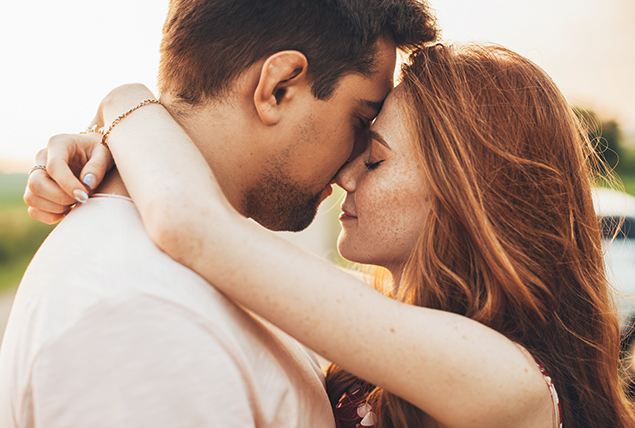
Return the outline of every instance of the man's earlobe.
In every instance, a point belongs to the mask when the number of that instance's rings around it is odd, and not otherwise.
[[[274,125],[280,121],[283,108],[286,102],[292,100],[299,87],[305,83],[308,65],[306,57],[300,51],[281,51],[267,58],[261,70],[260,78],[254,94],[254,103],[260,119],[267,125]]]

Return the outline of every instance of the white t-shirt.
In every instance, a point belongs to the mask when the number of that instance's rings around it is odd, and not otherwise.
[[[103,428],[252,427],[335,427],[321,372],[314,358],[300,344],[278,329],[240,308],[194,272],[177,263],[157,248],[146,234],[134,205],[127,197],[92,197],[86,205],[77,207],[50,235],[31,262],[18,291],[0,353],[0,424],[1,428],[62,427]]]

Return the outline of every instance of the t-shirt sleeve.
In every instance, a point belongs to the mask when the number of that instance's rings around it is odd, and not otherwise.
[[[32,415],[32,426],[40,428],[59,427],[128,427],[178,428],[183,427],[254,427],[253,389],[241,355],[227,338],[205,320],[181,307],[148,296],[119,303],[98,304],[69,329],[42,349],[32,366],[30,398],[26,400],[23,415]]]

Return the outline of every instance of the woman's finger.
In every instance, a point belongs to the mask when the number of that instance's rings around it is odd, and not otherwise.
[[[53,214],[62,214],[67,212],[70,208],[70,204],[60,204],[46,199],[36,195],[27,189],[24,196],[24,200],[27,205],[36,209]]]
[[[88,188],[81,182],[76,175],[79,171],[90,158],[94,148],[100,141],[100,134],[90,133],[89,134],[73,135],[63,134],[52,137],[49,141],[47,155],[47,171],[50,176],[59,186],[65,193],[73,198],[77,201],[83,203],[87,202],[88,196],[87,192]],[[76,173],[71,169],[71,165],[77,167]]]
[[[47,148],[44,148],[39,151],[36,155],[35,160],[36,165],[46,165],[47,161]]]
[[[84,185],[88,186],[91,191],[96,189],[102,181],[105,175],[112,167],[114,163],[110,150],[105,145],[100,144],[93,149],[93,151],[89,160],[80,173],[80,177]]]
[[[37,204],[37,199],[33,199],[36,197],[47,200],[57,205],[70,206],[76,202],[75,198],[68,195],[64,192],[56,182],[52,180],[45,170],[39,169],[32,172],[29,177],[27,182],[27,186],[25,191],[24,200],[26,204],[33,207],[32,202]]]
[[[36,220],[46,224],[53,224],[61,220],[65,217],[65,214],[54,214],[42,211],[32,207],[28,207],[28,213],[30,217]]]

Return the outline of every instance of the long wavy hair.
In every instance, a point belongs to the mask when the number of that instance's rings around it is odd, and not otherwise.
[[[550,77],[532,62],[504,48],[491,45],[436,45],[414,51],[403,71],[401,100],[416,149],[430,189],[430,208],[419,239],[403,271],[395,299],[405,303],[457,313],[482,323],[527,348],[538,362],[544,365],[559,391],[564,427],[635,427],[634,409],[624,394],[618,372],[620,329],[604,268],[600,232],[591,197],[591,186],[599,167],[593,147],[569,105]],[[426,417],[419,409],[385,390],[377,387],[368,398],[378,416],[377,428],[421,426]],[[355,378],[333,364],[327,372],[327,390],[334,403]]]

